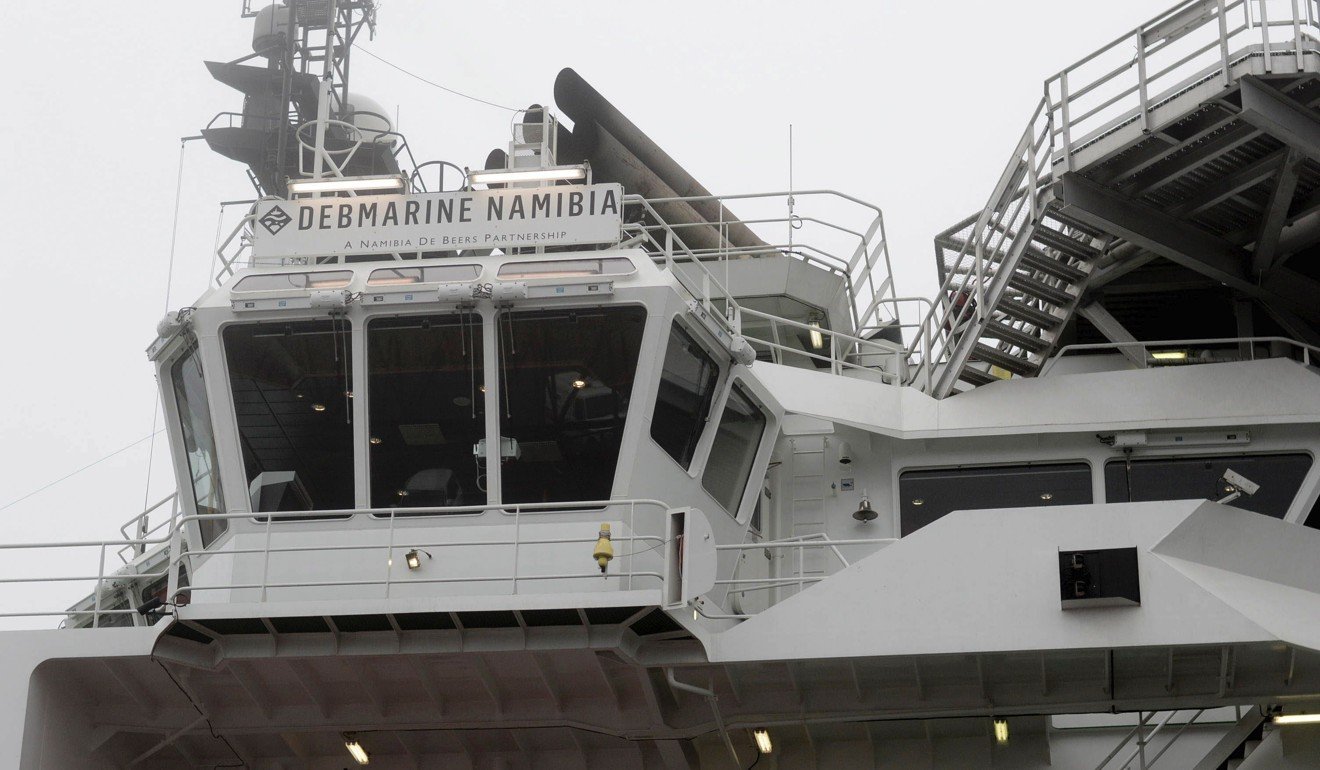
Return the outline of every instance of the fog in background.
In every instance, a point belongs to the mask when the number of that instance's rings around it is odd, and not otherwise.
[[[883,207],[899,294],[934,294],[933,235],[982,208],[1042,93],[1043,79],[1145,21],[1166,5],[1135,0],[955,2],[634,2],[464,3],[387,0],[380,7],[378,35],[361,46],[422,77],[512,108],[551,102],[555,73],[571,65],[712,192],[739,193],[788,188],[788,124],[794,125],[795,187],[838,189]],[[202,60],[230,61],[250,52],[252,21],[239,18],[241,0],[178,0],[166,3],[0,3],[4,159],[0,180],[0,507],[151,434],[157,399],[153,372],[143,354],[165,309],[187,306],[207,288],[220,201],[253,197],[242,166],[193,141],[186,149],[172,274],[169,260],[181,137],[196,134],[217,112],[241,110],[242,96],[210,79]],[[121,524],[176,486],[161,434],[43,491],[0,511],[0,543],[112,538]],[[396,113],[418,161],[440,159],[475,167],[508,141],[511,113],[453,96],[362,54],[353,55],[350,85]],[[0,590],[0,613],[40,602],[45,609],[68,606],[87,591],[67,582]],[[95,550],[71,560],[3,554],[3,578],[30,567],[46,574],[95,574]],[[54,626],[54,617],[25,625]]]

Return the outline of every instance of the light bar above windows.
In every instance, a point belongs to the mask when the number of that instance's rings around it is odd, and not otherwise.
[[[521,279],[589,277],[627,275],[637,272],[632,260],[622,257],[612,258],[562,260],[507,263],[499,268],[498,277],[505,279]]]
[[[468,282],[476,279],[481,274],[481,266],[473,264],[445,265],[386,268],[371,271],[366,284],[371,287],[404,286],[425,283]]]
[[[298,290],[338,289],[348,287],[353,277],[353,271],[329,271],[323,272],[284,273],[274,274],[257,274],[245,276],[230,290],[235,293]]]

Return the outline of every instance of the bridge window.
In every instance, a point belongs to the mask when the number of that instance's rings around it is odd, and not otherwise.
[[[372,287],[409,285],[423,283],[461,282],[474,280],[480,275],[481,269],[479,265],[463,264],[446,264],[418,267],[395,267],[378,269],[371,272],[366,283]]]
[[[481,317],[475,314],[440,316],[412,316],[371,320],[367,328],[367,341],[370,453],[370,495],[372,508],[403,507],[439,507],[484,504],[486,495],[472,448],[484,435],[484,418]]]
[[[1054,464],[910,470],[899,475],[901,535],[906,536],[954,511],[981,509],[1035,507],[1057,505],[1086,504],[1093,502],[1090,467],[1085,463],[1060,463]]]
[[[610,495],[633,384],[646,317],[644,307],[609,307],[572,310],[503,313],[497,318],[501,363],[499,403],[502,439],[513,439],[517,447],[501,468],[503,501],[507,502],[542,502],[607,499]]]
[[[610,258],[563,260],[507,263],[499,268],[498,277],[505,279],[559,278],[626,275],[636,272],[636,268],[630,259],[619,257]]]
[[[1307,453],[1288,454],[1199,457],[1167,457],[1109,461],[1105,466],[1106,498],[1108,502],[1124,502],[1198,499],[1217,500],[1229,493],[1221,479],[1229,468],[1261,486],[1253,496],[1243,495],[1230,504],[1235,507],[1279,518],[1285,516],[1313,462]]]
[[[702,477],[703,486],[727,512],[736,516],[749,479],[754,460],[767,424],[765,413],[751,399],[742,386],[734,384],[726,402]]]
[[[346,288],[351,282],[353,277],[352,271],[330,271],[324,272],[275,274],[256,274],[245,276],[230,290],[237,293],[266,291],[326,289]]]
[[[652,438],[685,469],[689,468],[698,442],[706,424],[719,376],[719,368],[715,361],[676,321],[671,327],[650,432]]]
[[[340,318],[331,320],[235,325],[224,329],[223,336],[251,503],[253,512],[350,509],[354,507],[351,358],[352,352],[350,325]]]
[[[186,455],[196,513],[202,515],[226,513],[222,495],[213,427],[198,349],[194,340],[191,346],[172,366],[170,374],[180,420],[184,451]],[[199,522],[202,546],[207,547],[229,527],[226,519],[204,519]]]

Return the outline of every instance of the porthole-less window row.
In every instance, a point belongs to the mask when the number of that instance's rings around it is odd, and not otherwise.
[[[374,317],[365,324],[366,390],[360,395],[353,376],[354,342],[352,323],[342,319],[232,324],[221,332],[251,510],[255,512],[350,510],[354,508],[355,401],[366,395],[370,507],[429,510],[487,503],[486,404],[496,407],[501,445],[500,500],[509,503],[606,500],[611,494],[647,316],[644,307],[622,306],[548,311],[504,312],[495,320],[499,391],[494,399],[486,399],[485,327],[476,313]],[[687,469],[710,413],[721,371],[711,355],[676,323],[672,327],[651,430],[651,438]],[[735,513],[766,426],[767,416],[736,383],[717,426],[701,483],[729,511]],[[222,513],[215,449],[199,361],[193,348],[171,364],[199,513]]]
[[[1194,499],[1219,500],[1231,492],[1222,479],[1229,468],[1261,485],[1256,495],[1242,496],[1230,503],[1235,507],[1282,519],[1300,492],[1313,462],[1311,454],[1300,452],[1200,456],[1121,458],[1108,460],[1103,467],[1106,503]],[[1087,504],[1094,502],[1091,465],[1083,462],[1061,462],[906,470],[899,475],[899,511],[902,536],[906,536],[954,511]],[[1301,520],[1308,526],[1320,528],[1320,501]]]

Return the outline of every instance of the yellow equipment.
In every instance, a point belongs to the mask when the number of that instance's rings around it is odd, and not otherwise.
[[[611,541],[610,523],[602,523],[599,533],[599,538],[595,546],[593,553],[593,558],[598,564],[601,572],[605,573],[609,562],[614,556],[614,552]]]

